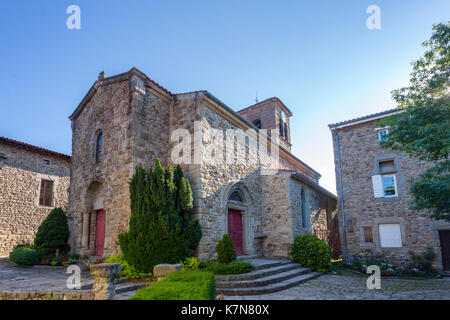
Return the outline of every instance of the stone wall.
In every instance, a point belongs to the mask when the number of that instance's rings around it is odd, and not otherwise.
[[[243,253],[249,255],[255,255],[262,250],[258,247],[254,237],[255,231],[261,223],[261,214],[262,208],[260,168],[258,155],[254,154],[248,155],[248,146],[244,144],[236,144],[234,153],[242,162],[235,158],[234,163],[230,164],[219,161],[213,164],[203,163],[200,168],[200,185],[201,193],[197,195],[197,210],[201,223],[204,236],[200,242],[199,255],[201,259],[209,258],[215,255],[215,246],[224,233],[228,233],[227,209],[231,206],[227,199],[234,187],[244,194],[243,213]],[[238,126],[229,121],[207,106],[202,104],[201,108],[202,116],[202,128],[204,129],[202,154],[205,158],[211,155],[212,150],[220,150],[226,142],[213,134],[212,128],[222,130],[239,128]],[[241,160],[247,155],[249,160]]]
[[[103,208],[106,212],[106,230],[104,255],[108,256],[117,253],[119,249],[116,243],[118,234],[128,229],[130,211],[128,181],[134,170],[132,153],[133,149],[130,110],[129,78],[110,83],[97,82],[95,92],[79,114],[72,121],[72,167],[69,206],[69,219],[71,231],[71,244],[75,252],[82,254],[93,254],[95,238],[95,219],[94,202],[100,202],[97,208]],[[97,135],[102,131],[103,139],[102,155],[99,162],[95,164],[95,155]]]
[[[424,210],[418,211],[409,209],[411,198],[407,180],[416,176],[428,168],[432,164],[411,158],[403,153],[381,148],[379,144],[376,129],[379,125],[379,121],[375,120],[338,129],[342,167],[342,182],[344,201],[344,209],[346,217],[347,240],[349,254],[360,254],[371,252],[384,255],[392,260],[410,259],[408,252],[423,253],[428,246],[434,249],[438,257],[436,265],[441,268],[441,261],[440,244],[438,236],[438,229],[450,229],[450,224],[440,221],[436,221],[429,218],[430,213]],[[393,159],[396,166],[395,170],[398,193],[398,197],[382,198],[375,198],[371,176],[378,174],[377,161],[385,159]],[[399,248],[381,248],[379,239],[378,226],[382,223],[400,223],[403,247]],[[335,133],[332,129],[337,184],[338,188],[338,203],[340,203],[338,162]],[[364,227],[371,228],[374,242],[365,242],[364,235]],[[341,239],[343,239],[342,228],[341,229]],[[339,212],[339,220],[342,214]]]
[[[316,230],[329,230],[329,225],[328,221],[332,220],[335,213],[336,203],[334,199],[316,190],[312,187],[296,178],[291,172],[281,171],[276,175],[262,177],[262,186],[264,207],[262,220],[264,233],[267,234],[267,238],[264,242],[264,254],[268,256],[276,256],[287,257],[289,250],[289,246],[293,243],[296,236],[304,234],[314,234]],[[302,199],[302,190],[304,196]]]
[[[15,246],[22,244],[32,244],[38,228],[43,221],[54,207],[61,207],[65,210],[67,209],[70,167],[70,161],[52,157],[52,156],[24,150],[10,145],[0,144],[0,150],[6,157],[0,166],[0,256],[7,256]],[[53,200],[52,207],[39,206],[39,198],[41,179],[53,181]],[[49,164],[44,164],[43,160],[49,160]]]
[[[79,290],[75,292],[65,292],[57,291],[59,292],[45,291],[24,291],[20,292],[12,291],[0,291],[0,300],[94,300],[94,295],[91,290]]]

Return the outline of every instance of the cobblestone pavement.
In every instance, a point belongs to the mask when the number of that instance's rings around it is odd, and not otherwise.
[[[397,279],[381,277],[381,290],[369,290],[366,285],[367,277],[354,274],[335,275],[333,274],[326,274],[319,277],[289,289],[275,293],[256,296],[245,296],[241,297],[229,296],[225,296],[225,300],[331,300],[393,300],[450,300],[450,278],[434,279]]]
[[[66,281],[71,274],[67,274],[65,269],[62,267],[41,267],[37,266],[33,267],[20,267],[11,262],[0,262],[0,291],[14,291],[31,290],[54,291],[60,291],[67,290],[66,285]],[[81,272],[81,286],[93,283],[93,277],[90,276],[89,272]]]

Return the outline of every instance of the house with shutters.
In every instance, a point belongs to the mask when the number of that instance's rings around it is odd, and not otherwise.
[[[350,257],[367,253],[381,254],[392,261],[402,261],[410,258],[409,252],[422,253],[430,246],[438,256],[434,264],[438,269],[450,271],[450,223],[440,220],[431,219],[429,210],[418,211],[410,209],[411,196],[408,192],[409,188],[408,180],[417,176],[431,166],[431,163],[412,158],[404,153],[381,148],[380,142],[388,136],[389,128],[380,126],[380,120],[400,112],[395,109],[329,125],[333,141],[338,201],[338,214],[343,251]]]
[[[226,232],[231,236],[238,254],[253,256],[287,256],[296,235],[317,232],[327,237],[333,225],[336,203],[335,196],[319,185],[320,174],[291,153],[290,109],[278,98],[270,98],[236,112],[206,90],[184,93],[172,93],[134,67],[127,72],[109,77],[102,73],[70,117],[72,128],[72,164],[68,216],[71,233],[70,244],[73,251],[82,255],[108,256],[119,252],[118,235],[127,230],[130,217],[130,206],[128,181],[138,164],[146,168],[154,165],[158,157],[165,166],[180,164],[192,187],[194,202],[192,217],[200,221],[203,233],[196,255],[203,261],[215,256],[215,246]],[[251,141],[270,145],[270,154],[279,154],[277,165],[269,174],[264,172],[261,158],[254,150]],[[265,129],[279,134],[279,139],[265,133]],[[188,148],[179,149],[181,140],[187,143]],[[184,161],[174,161],[174,157],[181,154]],[[238,140],[241,132],[247,136],[243,140]],[[223,156],[224,145],[228,153]],[[245,161],[228,161],[232,159]]]

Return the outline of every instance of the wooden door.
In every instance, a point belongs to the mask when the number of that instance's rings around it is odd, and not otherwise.
[[[97,210],[96,213],[96,229],[95,244],[94,255],[97,256],[102,256],[104,247],[105,236],[106,214],[107,213],[103,210]]]
[[[228,212],[228,233],[233,242],[235,251],[236,251],[238,255],[242,255],[242,217],[241,212],[234,210],[229,209]]]
[[[450,230],[445,230],[447,231],[439,231],[439,234],[441,246],[442,256],[443,270],[446,271],[450,271]]]

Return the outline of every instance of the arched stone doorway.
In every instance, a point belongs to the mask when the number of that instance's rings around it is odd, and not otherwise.
[[[249,192],[246,189],[241,183],[237,183],[228,188],[226,195],[226,200],[225,231],[232,239],[234,244],[234,248],[239,255],[253,255],[254,253],[253,233],[252,225],[254,224],[253,219],[252,204]]]
[[[88,255],[103,256],[105,244],[106,220],[106,213],[103,202],[104,192],[103,184],[97,181],[93,181],[89,186],[86,192],[85,199],[85,208],[83,214],[82,243],[83,252]]]

